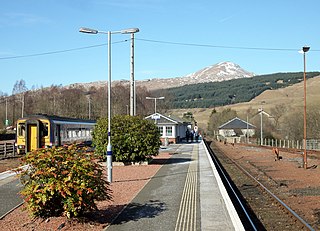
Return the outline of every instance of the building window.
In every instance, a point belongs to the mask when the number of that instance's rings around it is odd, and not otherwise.
[[[166,127],[166,136],[172,136],[172,126],[168,127]]]
[[[158,127],[158,129],[160,133],[161,136],[163,136],[163,127]]]

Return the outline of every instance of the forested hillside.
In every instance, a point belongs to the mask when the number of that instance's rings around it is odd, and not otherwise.
[[[157,95],[165,96],[166,100],[167,106],[171,108],[207,108],[249,101],[259,95],[266,90],[270,90],[274,89],[283,88],[303,81],[303,72],[296,73],[280,73],[256,76],[251,78],[236,79],[227,81],[196,84],[162,90],[158,90],[154,92]],[[307,78],[312,78],[320,75],[320,72],[307,72]]]

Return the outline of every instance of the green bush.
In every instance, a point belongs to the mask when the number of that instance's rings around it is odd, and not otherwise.
[[[160,134],[156,125],[149,121],[139,117],[118,115],[112,118],[111,125],[111,139],[113,158],[114,161],[125,162],[137,162],[144,161],[152,155],[158,155],[158,151],[160,147]],[[93,144],[95,147],[95,152],[100,158],[105,159],[106,157],[106,150],[108,141],[107,130],[107,119],[99,119],[93,132]]]
[[[42,149],[28,153],[22,160],[24,164],[28,165],[28,169],[21,172],[20,175],[24,187],[20,193],[24,198],[28,209],[34,217],[47,217],[64,215],[69,218],[79,216],[84,212],[96,209],[95,200],[110,199],[108,184],[104,179],[101,166],[93,159],[94,155],[86,152],[85,149],[81,149],[74,146],[63,147],[48,149]]]

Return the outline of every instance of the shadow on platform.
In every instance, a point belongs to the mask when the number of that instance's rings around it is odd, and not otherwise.
[[[131,221],[138,221],[139,219],[146,218],[153,218],[157,216],[165,210],[165,203],[161,202],[158,200],[149,200],[146,204],[132,203],[129,204],[124,210],[115,220],[112,225],[122,224]]]

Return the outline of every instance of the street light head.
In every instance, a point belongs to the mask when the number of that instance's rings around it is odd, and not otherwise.
[[[83,33],[96,34],[98,33],[98,30],[87,28],[82,27],[82,28],[79,29],[79,32]]]
[[[146,99],[151,99],[155,100],[160,99],[165,99],[165,97],[164,96],[160,97],[148,97],[147,95]]]
[[[304,46],[302,49],[303,52],[305,53],[309,51],[310,47],[308,46]]]
[[[121,33],[124,34],[130,34],[139,32],[139,29],[137,28],[128,28],[130,29],[125,29],[121,30]]]

